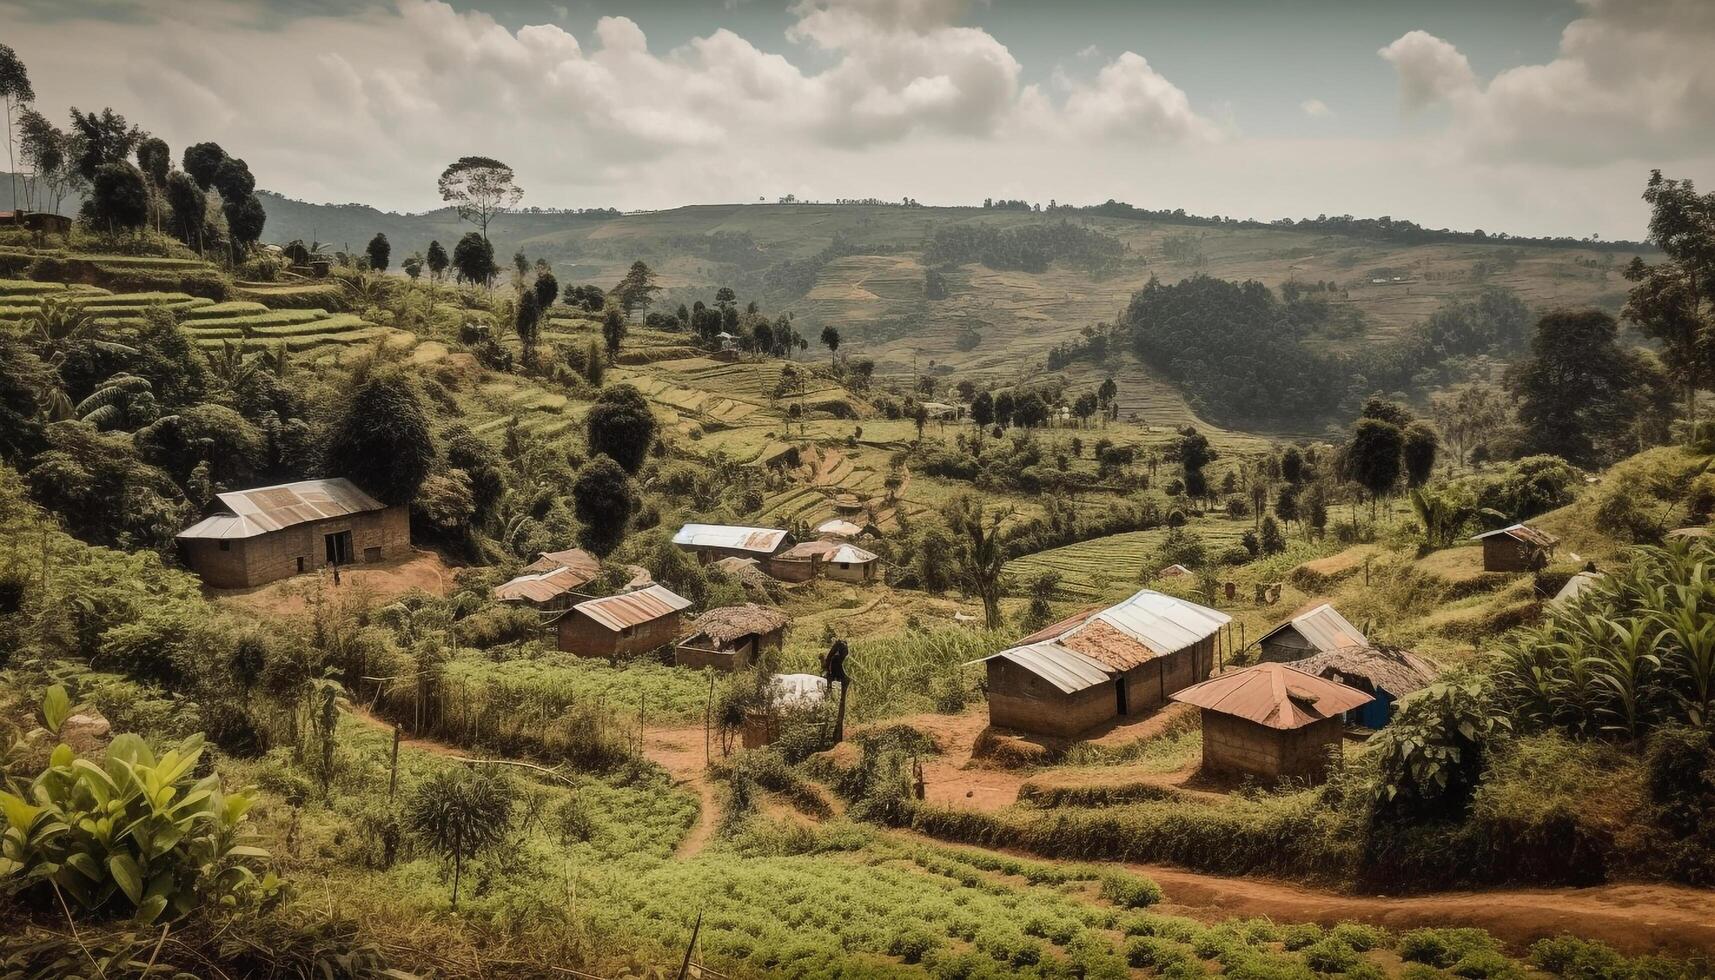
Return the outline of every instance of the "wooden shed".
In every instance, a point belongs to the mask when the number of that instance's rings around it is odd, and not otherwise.
[[[1326,778],[1330,756],[1341,747],[1345,713],[1372,701],[1371,696],[1345,685],[1277,663],[1264,663],[1226,673],[1173,694],[1173,700],[1201,707],[1204,770],[1218,774],[1255,777],[1270,782],[1288,779],[1318,782]]]
[[[704,565],[729,557],[746,557],[764,560],[792,546],[796,540],[787,530],[779,529],[690,523],[683,525],[673,538],[673,543],[682,549],[695,553]]]
[[[1398,700],[1431,684],[1441,671],[1436,664],[1409,651],[1394,647],[1367,645],[1361,648],[1345,648],[1319,653],[1289,665],[1297,670],[1349,686],[1372,696],[1370,703],[1346,713],[1345,722],[1348,726],[1374,730],[1385,726],[1392,716]]]
[[[710,667],[726,671],[743,670],[757,663],[766,651],[780,650],[789,618],[776,609],[752,603],[709,610],[692,623],[693,632],[678,641],[675,650],[675,662],[678,666],[695,668]]]
[[[403,557],[411,552],[409,519],[406,507],[383,505],[344,478],[306,481],[217,494],[220,510],[179,533],[176,538],[185,563],[210,586],[220,588],[248,588],[328,566],[376,562]]]
[[[1519,522],[1510,526],[1474,536],[1471,540],[1483,542],[1483,567],[1485,572],[1520,572],[1541,570],[1552,559],[1558,538]]]
[[[585,601],[575,605],[558,619],[558,649],[582,656],[615,658],[651,652],[671,644],[680,632],[680,613],[692,603],[660,585],[651,585],[636,591]]]
[[[1215,636],[1231,618],[1215,610],[1146,588],[1116,606],[1086,611],[1027,637],[1018,645],[983,659],[991,725],[1049,736],[1073,737],[1118,717],[1146,714],[1164,705],[1172,694],[1209,676],[1213,668]]]
[[[1259,638],[1260,659],[1264,661],[1289,663],[1319,653],[1348,649],[1361,649],[1369,646],[1368,638],[1329,604],[1324,603],[1283,623]]]
[[[525,568],[524,573],[494,588],[492,594],[497,601],[518,603],[543,611],[561,611],[580,599],[589,598],[578,591],[595,579],[600,571],[600,560],[579,548],[565,551],[540,553],[537,559]]]

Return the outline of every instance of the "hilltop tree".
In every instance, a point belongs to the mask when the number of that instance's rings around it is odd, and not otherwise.
[[[655,283],[656,275],[644,261],[638,260],[632,264],[626,275],[614,290],[620,305],[628,316],[634,312],[645,313],[653,301],[654,295],[661,288]]]
[[[366,252],[370,269],[377,272],[385,272],[389,266],[391,250],[389,241],[384,233],[378,232],[369,242],[366,248]]]
[[[1398,425],[1371,416],[1358,419],[1347,453],[1348,465],[1351,478],[1371,494],[1372,518],[1375,513],[1376,499],[1391,492],[1400,478],[1404,436]]]
[[[606,388],[597,397],[586,418],[588,444],[592,453],[605,454],[616,462],[628,473],[634,474],[641,468],[656,434],[656,422],[646,400],[636,388],[628,384],[617,384]]]
[[[1413,422],[1403,431],[1402,463],[1408,487],[1414,488],[1422,486],[1430,479],[1437,457],[1439,448],[1439,438],[1433,429],[1421,422]]]
[[[603,454],[598,454],[580,470],[572,488],[574,511],[580,523],[578,538],[580,545],[595,554],[604,558],[615,550],[624,539],[628,523],[636,503],[636,490],[627,472],[618,462]]]
[[[1635,256],[1625,274],[1634,284],[1623,314],[1646,335],[1661,342],[1663,363],[1684,393],[1688,441],[1697,435],[1697,391],[1715,370],[1715,346],[1709,342],[1710,327],[1715,326],[1715,310],[1705,310],[1715,299],[1715,193],[1698,195],[1691,180],[1666,179],[1655,169],[1642,195],[1652,208],[1648,235],[1667,257],[1667,261],[1652,266]]]
[[[76,179],[73,148],[69,137],[40,112],[27,108],[18,116],[19,149],[23,159],[32,172],[27,184],[31,207],[39,210],[55,213]]]
[[[469,232],[464,235],[456,245],[452,257],[453,266],[460,281],[488,286],[496,270],[492,245],[478,232]],[[431,262],[434,256],[431,249]]]
[[[477,224],[484,244],[489,242],[488,227],[494,218],[513,209],[523,196],[523,190],[516,184],[513,168],[493,158],[466,156],[447,166],[438,180],[438,188],[443,200],[453,205],[461,219]],[[488,259],[492,265],[492,248]]]
[[[438,282],[444,275],[450,263],[447,252],[438,240],[431,240],[426,253],[426,264],[432,281]]]
[[[979,392],[972,398],[969,411],[971,419],[980,433],[995,422],[995,405],[993,396],[987,391]]]
[[[999,528],[1011,512],[1004,508],[986,511],[980,499],[972,495],[963,494],[952,499],[944,509],[943,516],[954,541],[955,568],[961,589],[979,597],[984,607],[986,626],[995,630],[1002,625],[1000,602],[1005,583],[1005,569],[1008,559]]]
[[[259,199],[252,194],[243,198],[237,205],[225,204],[223,208],[232,242],[242,249],[247,249],[260,239],[266,220],[266,212]]]
[[[34,92],[28,77],[26,66],[10,46],[0,44],[0,99],[4,100],[6,116],[8,160],[12,183],[13,208],[21,207],[18,201],[17,167],[15,152],[16,144],[13,127],[15,117],[19,109],[34,101]]]
[[[820,336],[820,341],[830,352],[830,361],[832,366],[841,342],[841,338],[838,329],[830,325],[824,327]]]
[[[105,165],[128,162],[143,136],[141,130],[127,122],[124,116],[116,113],[110,108],[84,113],[73,106],[71,113],[73,139],[76,152],[75,165],[77,173],[85,183],[93,183],[98,170]]]
[[[409,505],[435,463],[436,453],[427,410],[416,384],[409,374],[394,368],[369,369],[338,408],[329,429],[321,468],[329,477],[345,477],[385,504]]]
[[[182,157],[182,165],[184,170],[196,183],[199,188],[206,191],[214,186],[215,177],[221,165],[227,158],[227,154],[219,144],[211,142],[205,142],[187,146]]]
[[[616,360],[627,332],[627,324],[619,308],[611,306],[605,310],[603,322],[603,334],[607,359],[611,362]]]
[[[91,222],[106,227],[110,232],[135,229],[147,224],[149,211],[149,196],[142,172],[128,162],[121,161],[102,165],[94,171],[89,197],[84,205],[84,213]]]
[[[170,148],[164,140],[156,137],[148,137],[141,141],[136,150],[136,163],[150,183],[153,188],[160,189],[164,187],[172,166]]]

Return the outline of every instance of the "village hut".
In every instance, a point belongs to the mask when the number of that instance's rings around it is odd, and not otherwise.
[[[745,557],[765,560],[794,545],[795,539],[788,531],[780,529],[691,523],[683,525],[673,538],[673,543],[682,549],[695,553],[704,565],[728,557]]]
[[[219,510],[179,533],[176,538],[185,562],[208,585],[219,588],[251,587],[328,566],[378,562],[403,557],[411,552],[408,510],[403,506],[382,504],[344,478],[300,482],[217,494]]]
[[[833,498],[832,504],[837,513],[847,517],[863,514],[867,508],[865,500],[852,493],[840,493]]]
[[[1552,559],[1558,540],[1551,535],[1522,523],[1472,536],[1471,540],[1483,542],[1483,567],[1485,572],[1519,572],[1540,570]]]
[[[834,518],[816,526],[815,533],[822,536],[850,539],[857,538],[865,532],[864,527],[843,518]]]
[[[745,710],[741,737],[743,746],[748,749],[760,748],[773,743],[780,737],[782,715],[791,711],[810,709],[828,699],[829,681],[817,674],[796,673],[772,675],[763,696],[762,706]]]
[[[680,613],[692,603],[661,585],[651,585],[640,590],[577,603],[557,620],[558,649],[582,656],[615,658],[649,652],[670,645],[680,632]]]
[[[1274,628],[1258,640],[1261,661],[1292,662],[1317,653],[1369,646],[1369,641],[1362,633],[1329,604],[1324,603]]]
[[[1372,697],[1354,688],[1277,663],[1262,663],[1237,671],[1222,674],[1173,694],[1173,700],[1201,708],[1203,767],[1206,772],[1255,777],[1269,782],[1292,778],[1316,783],[1327,777],[1330,755],[1342,745],[1344,713],[1368,703]]]
[[[800,543],[772,558],[768,566],[769,573],[779,580],[790,582],[809,581],[819,577],[856,584],[865,584],[874,580],[879,562],[878,556],[854,545],[836,540],[818,540]]]
[[[1146,714],[1164,705],[1173,693],[1208,677],[1213,669],[1215,636],[1230,620],[1227,614],[1146,588],[1116,606],[1085,611],[1024,638],[1018,645],[977,662],[985,663],[990,722],[993,726],[1070,738],[1117,717]]]
[[[493,589],[492,594],[497,601],[517,603],[545,612],[556,612],[569,608],[575,601],[591,597],[578,592],[597,577],[600,571],[600,560],[580,548],[563,551],[539,553],[537,559],[526,566],[523,573]]]
[[[1383,727],[1390,721],[1400,699],[1433,683],[1440,671],[1436,664],[1414,653],[1395,647],[1366,645],[1359,648],[1346,647],[1318,653],[1288,665],[1296,670],[1340,683],[1368,694],[1374,699],[1368,703],[1346,713],[1345,722],[1348,726],[1373,730]]]
[[[743,670],[755,665],[766,652],[780,650],[789,618],[776,609],[752,603],[709,610],[692,623],[693,632],[678,641],[675,651],[675,661],[678,666],[695,668],[710,667],[726,671]]]
[[[1160,569],[1156,574],[1156,578],[1174,578],[1192,575],[1192,571],[1187,566],[1177,563],[1173,563]]]

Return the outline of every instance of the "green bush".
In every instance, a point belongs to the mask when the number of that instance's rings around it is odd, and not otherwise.
[[[1160,901],[1163,896],[1161,889],[1154,881],[1144,877],[1123,872],[1113,872],[1103,876],[1100,888],[1100,896],[1120,907],[1131,909],[1145,908]]]
[[[1305,949],[1322,940],[1324,936],[1323,930],[1316,923],[1296,923],[1283,927],[1281,934],[1281,941],[1284,948],[1290,951],[1296,951]]]
[[[1192,951],[1182,944],[1171,940],[1140,934],[1128,940],[1125,946],[1125,959],[1132,967],[1153,968],[1164,972],[1169,966],[1197,963]]]
[[[1377,926],[1354,922],[1341,922],[1329,931],[1329,936],[1345,944],[1360,953],[1383,948],[1391,945],[1391,938],[1387,930]]]
[[[1358,953],[1342,941],[1329,936],[1316,941],[1303,949],[1303,955],[1306,965],[1318,973],[1345,973],[1359,963]]]
[[[1400,936],[1396,948],[1402,959],[1445,969],[1474,953],[1497,951],[1498,947],[1494,939],[1483,930],[1468,928],[1423,928],[1406,932]]]
[[[914,924],[895,932],[888,942],[887,954],[901,958],[905,963],[914,964],[923,960],[925,956],[943,945],[941,939],[920,926]]]

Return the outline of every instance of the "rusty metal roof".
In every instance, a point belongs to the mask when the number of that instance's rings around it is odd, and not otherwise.
[[[1087,622],[1068,631],[1059,638],[1063,644],[1081,631],[1090,630],[1095,622],[1103,622],[1140,643],[1156,656],[1164,656],[1193,645],[1213,635],[1232,619],[1225,614],[1189,601],[1144,588],[1123,602],[1097,612]]]
[[[691,523],[685,525],[674,535],[673,542],[680,546],[694,548],[716,548],[749,551],[765,554],[773,554],[785,543],[789,536],[787,530],[764,528]]]
[[[179,538],[210,539],[250,538],[304,523],[386,509],[384,505],[368,495],[344,477],[293,483],[218,494],[218,499],[229,513],[212,515],[181,532]]]
[[[1363,633],[1354,626],[1329,604],[1324,603],[1278,626],[1258,639],[1258,643],[1265,642],[1283,631],[1292,630],[1301,635],[1311,647],[1320,652],[1330,652],[1342,649],[1361,649],[1369,646],[1369,642]]]
[[[585,577],[586,582],[596,577],[600,571],[600,560],[583,549],[574,548],[562,551],[539,553],[536,559],[524,568],[524,572],[546,572],[558,569],[569,569]]]
[[[493,597],[499,601],[525,601],[544,603],[587,584],[594,576],[586,576],[577,570],[563,567],[557,567],[549,571],[520,575],[494,588]]]
[[[1276,663],[1262,663],[1234,672],[1225,673],[1170,695],[1171,699],[1239,718],[1277,730],[1294,730],[1324,719],[1332,718],[1372,701],[1372,696],[1351,687]]]
[[[609,630],[617,631],[656,620],[689,607],[693,603],[660,585],[651,585],[636,591],[586,601],[573,606],[573,610],[583,614]]]
[[[1546,548],[1554,547],[1558,542],[1558,538],[1523,523],[1517,523],[1510,526],[1475,535],[1470,540],[1482,540],[1496,536],[1504,535],[1524,543]]]
[[[980,663],[995,659],[1004,659],[1014,663],[1051,684],[1064,693],[1071,694],[1110,681],[1109,669],[1101,663],[1074,650],[1068,649],[1053,641],[1044,641],[1014,647],[970,663]]]

